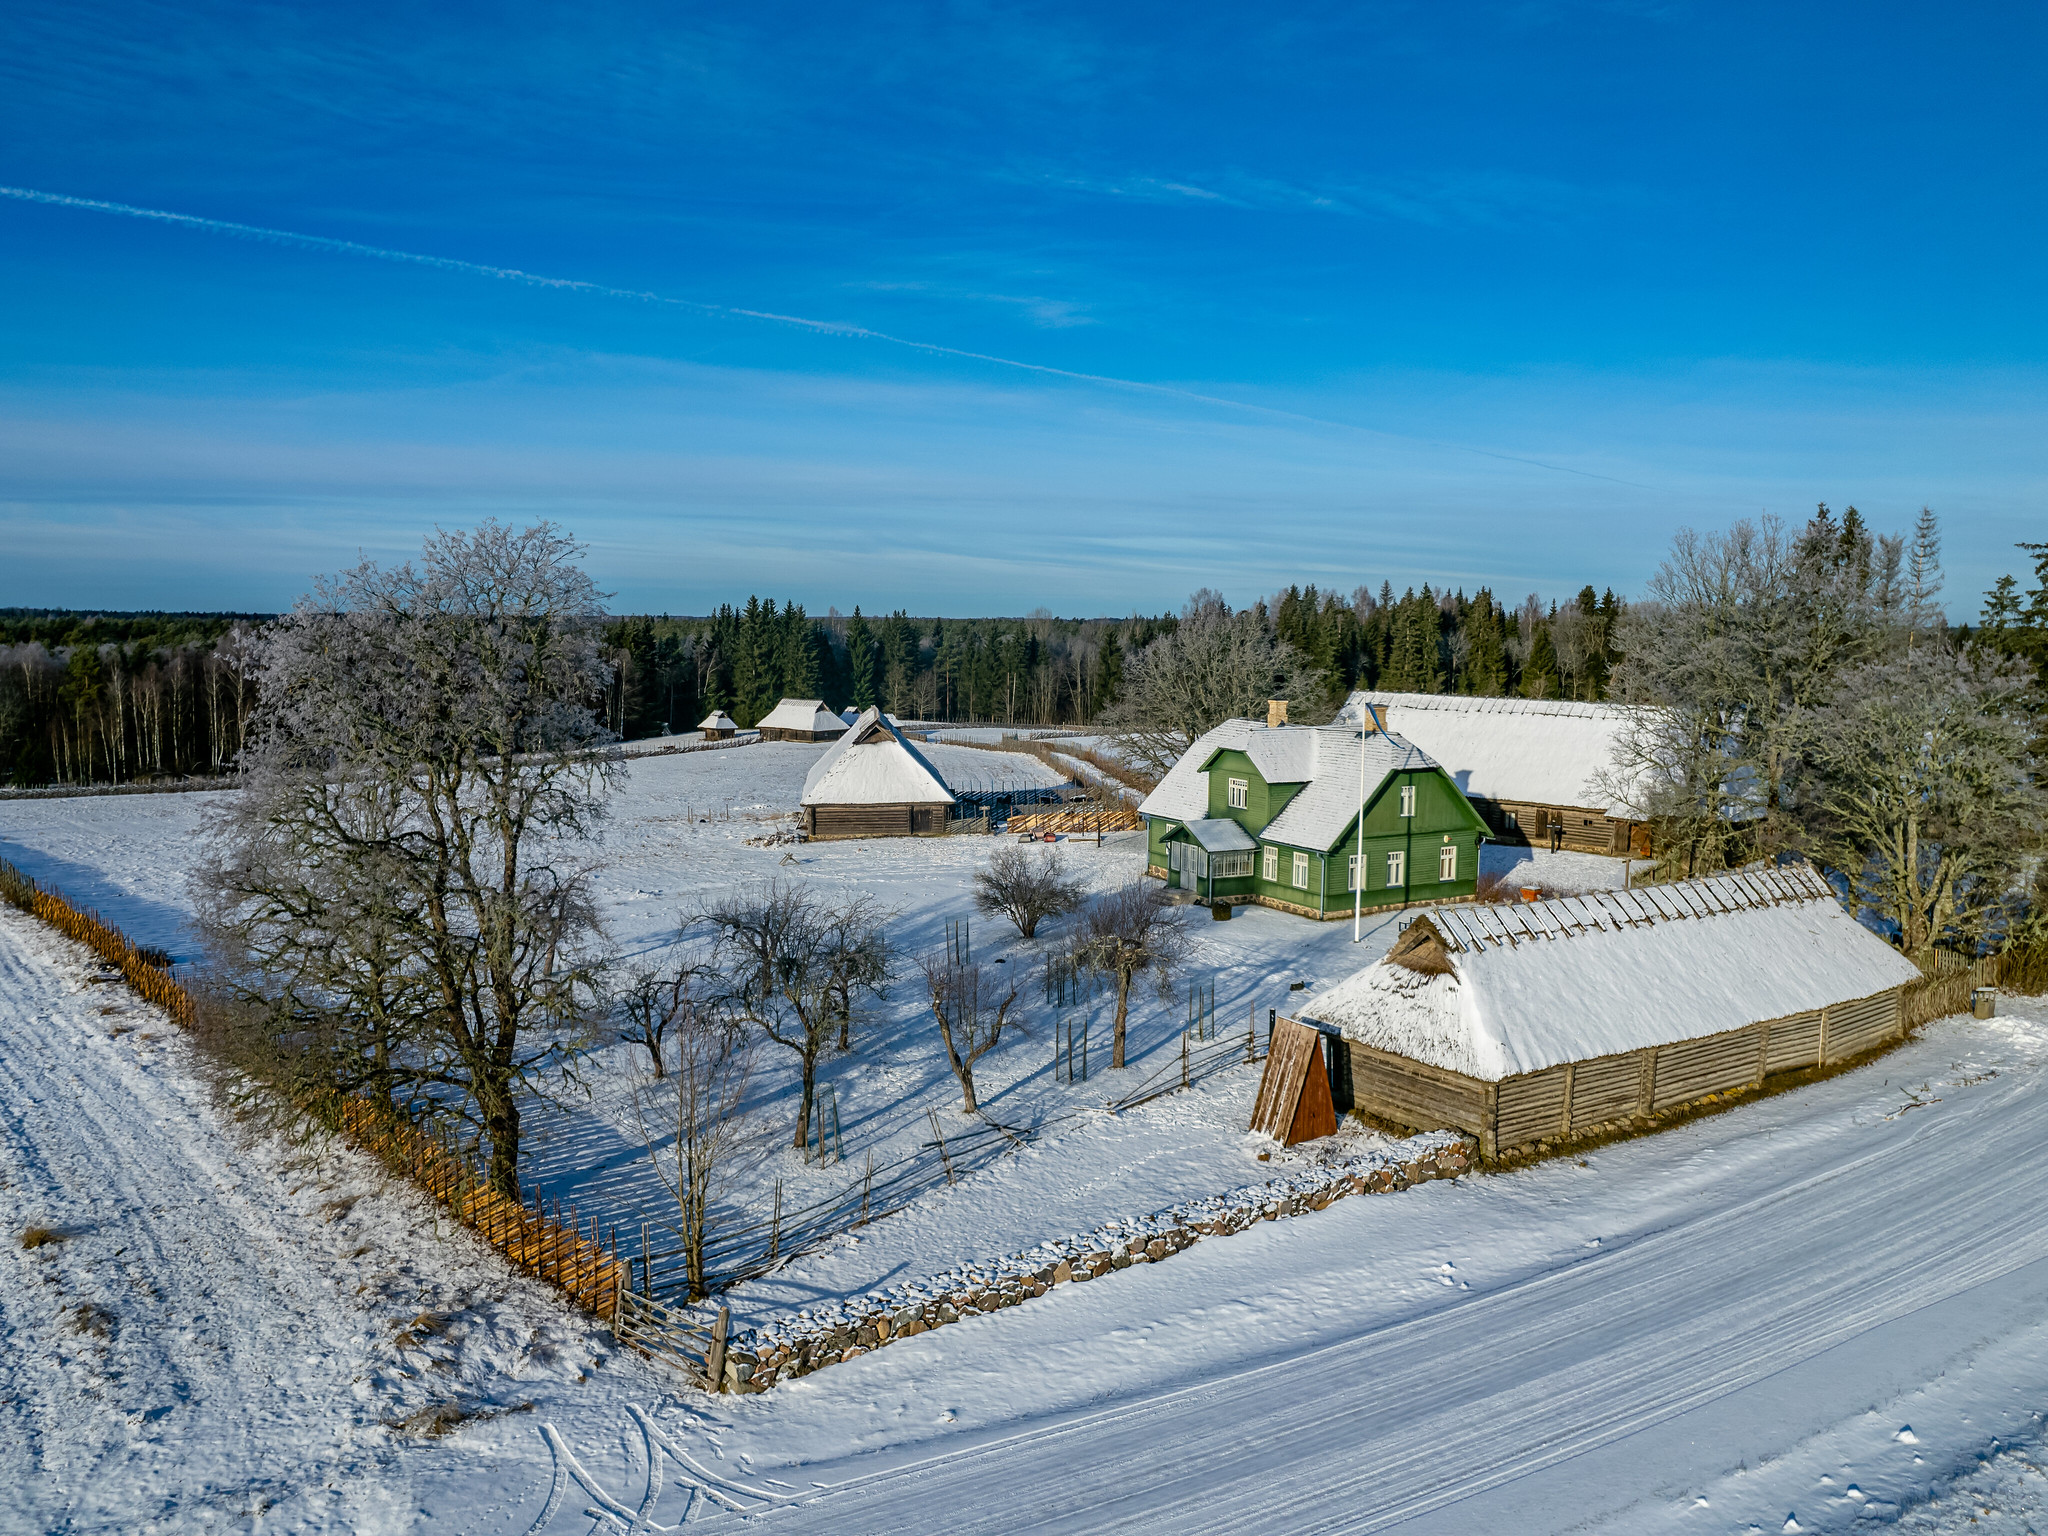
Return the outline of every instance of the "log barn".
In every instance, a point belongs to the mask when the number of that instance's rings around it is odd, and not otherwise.
[[[1350,696],[1338,720],[1357,723],[1369,703],[1393,729],[1442,764],[1486,822],[1491,840],[1610,855],[1646,857],[1651,853],[1650,830],[1613,789],[1616,749],[1632,715],[1628,707],[1604,703],[1401,693],[1360,690]]]
[[[1904,1037],[1907,987],[1921,980],[1919,968],[1853,919],[1818,872],[1799,866],[1518,905],[1483,904],[1437,910],[1410,923],[1385,958],[1317,995],[1299,1011],[1301,1020],[1323,1031],[1339,1090],[1338,1105],[1410,1129],[1457,1129],[1478,1137],[1484,1159],[1611,1132],[1714,1095],[1760,1087],[1773,1076],[1844,1062]]]
[[[800,802],[804,831],[813,840],[943,834],[956,799],[936,769],[879,709],[871,707],[860,714],[810,770]]]
[[[758,724],[757,728],[763,740],[814,741],[836,740],[848,727],[847,722],[825,707],[822,700],[783,698]]]
[[[732,717],[722,710],[715,710],[702,721],[698,728],[705,740],[726,740],[735,737],[738,727]]]

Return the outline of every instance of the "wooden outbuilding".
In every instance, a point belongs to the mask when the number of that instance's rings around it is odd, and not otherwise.
[[[784,698],[756,727],[764,740],[809,741],[835,741],[848,727],[847,722],[825,707],[822,700]]]
[[[1908,988],[1921,981],[1919,968],[1853,919],[1818,872],[1801,866],[1516,905],[1471,905],[1434,911],[1409,925],[1386,958],[1313,997],[1300,1011],[1306,1024],[1339,1034],[1337,1072],[1348,1107],[1405,1129],[1457,1129],[1477,1136],[1485,1159],[1611,1132],[1712,1096],[1761,1087],[1774,1076],[1845,1062],[1904,1037]]]
[[[721,709],[714,711],[697,727],[706,741],[731,739],[736,735],[738,728],[731,716]]]
[[[1634,715],[1629,707],[1604,703],[1362,691],[1353,692],[1337,718],[1352,722],[1368,717],[1365,705],[1445,768],[1486,822],[1492,841],[1558,847],[1613,856],[1650,856],[1650,829],[1617,792],[1616,750]]]
[[[1249,1128],[1289,1145],[1333,1134],[1338,1127],[1320,1031],[1291,1019],[1276,1021]]]
[[[862,713],[808,772],[800,804],[806,834],[814,840],[944,834],[956,799],[935,768],[882,711],[872,707]]]

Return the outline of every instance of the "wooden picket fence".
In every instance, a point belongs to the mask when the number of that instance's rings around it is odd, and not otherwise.
[[[531,1209],[490,1189],[453,1149],[379,1100],[354,1095],[341,1100],[338,1116],[325,1106],[308,1108],[448,1207],[453,1215],[522,1268],[561,1289],[584,1308],[610,1321],[617,1315],[627,1279],[627,1264],[611,1252],[616,1240],[603,1241],[594,1220],[587,1236],[572,1208],[568,1221],[547,1213],[538,1195]],[[56,930],[81,943],[118,970],[130,988],[188,1030],[196,1023],[197,1006],[188,990],[114,926],[0,860],[0,895]]]

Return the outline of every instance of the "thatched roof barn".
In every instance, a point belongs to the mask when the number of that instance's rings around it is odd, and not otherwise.
[[[784,698],[756,726],[764,740],[824,741],[835,740],[848,726],[834,713],[825,708],[822,700]]]
[[[1495,841],[1557,846],[1614,856],[1650,854],[1647,828],[1616,786],[1616,751],[1634,714],[1628,707],[1604,703],[1401,693],[1360,690],[1351,694],[1337,719],[1354,724],[1368,717],[1367,705],[1373,706],[1387,730],[1396,731],[1444,767],[1486,821]]]
[[[1440,909],[1410,923],[1387,957],[1310,999],[1300,1016],[1332,1036],[1348,1063],[1351,1106],[1399,1125],[1473,1131],[1487,1157],[1538,1141],[1567,1140],[1715,1094],[1761,1085],[1769,1075],[1821,1066],[1863,1054],[1903,1034],[1902,988],[1921,979],[1917,967],[1851,918],[1819,873],[1803,866],[1512,906],[1482,905]]]
[[[705,740],[725,740],[734,737],[738,728],[732,717],[721,709],[713,711],[698,727]]]
[[[881,710],[872,707],[863,712],[809,771],[800,802],[806,834],[816,839],[942,834],[956,799],[936,769]]]

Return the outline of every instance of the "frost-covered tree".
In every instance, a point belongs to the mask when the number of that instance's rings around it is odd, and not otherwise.
[[[1188,956],[1192,942],[1183,918],[1184,909],[1167,903],[1164,892],[1141,880],[1098,895],[1085,910],[1071,939],[1071,959],[1076,965],[1108,979],[1114,993],[1112,1068],[1124,1067],[1129,1005],[1134,982],[1142,972],[1153,972],[1161,995],[1169,995],[1174,968]]]
[[[1269,698],[1289,699],[1296,722],[1326,717],[1325,686],[1307,657],[1277,637],[1256,610],[1233,612],[1217,593],[1204,589],[1189,600],[1176,627],[1126,659],[1122,694],[1101,716],[1102,727],[1120,737],[1127,756],[1150,772],[1163,776],[1200,734],[1233,717],[1264,718]]]
[[[2048,824],[2048,799],[2037,782],[2026,667],[1996,655],[1964,656],[1932,636],[1900,656],[1863,665],[1844,674],[1828,703],[1803,718],[1809,768],[1800,796],[1819,854],[1846,873],[1861,901],[1895,926],[1902,948],[1917,959],[1942,940],[1974,940],[1992,924]]]
[[[493,523],[428,539],[422,562],[389,569],[367,562],[317,588],[252,644],[259,700],[241,760],[242,793],[227,798],[211,824],[215,851],[199,877],[200,894],[226,975],[245,997],[268,999],[286,1027],[334,1040],[335,1086],[357,1087],[364,1059],[392,1093],[425,1094],[471,1119],[488,1145],[491,1186],[517,1198],[521,1090],[545,1064],[559,1061],[587,1008],[605,956],[588,885],[589,857],[619,765],[598,715],[611,674],[598,648],[602,605],[569,536],[545,523],[520,531]]]

